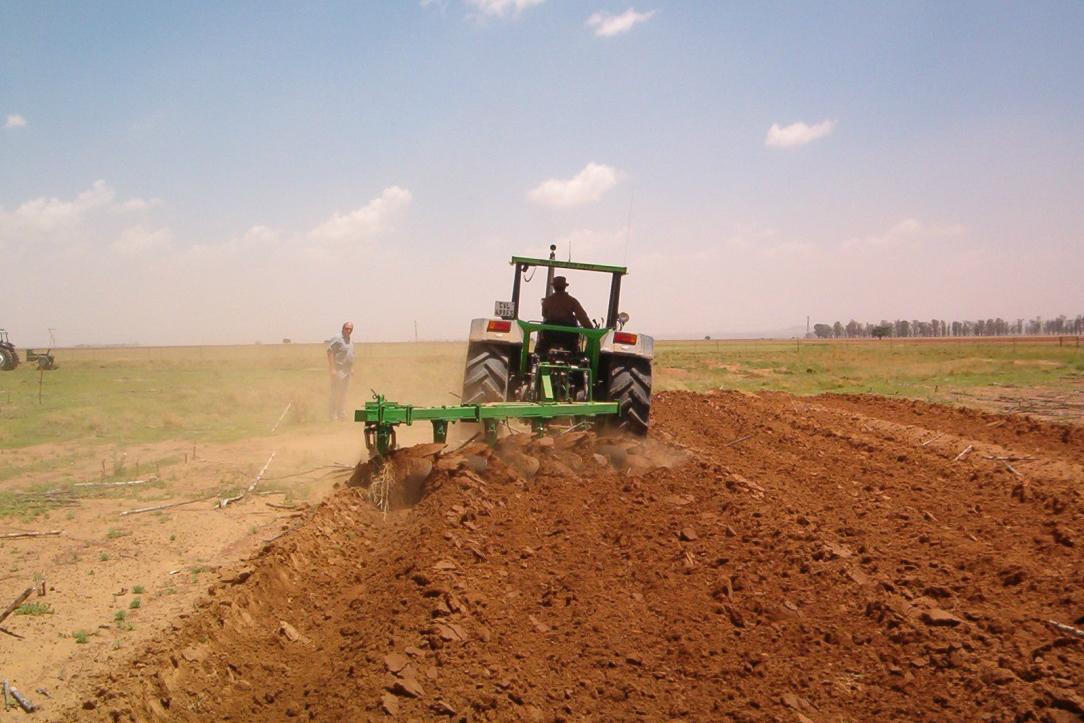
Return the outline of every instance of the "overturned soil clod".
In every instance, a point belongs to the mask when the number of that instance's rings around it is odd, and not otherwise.
[[[1076,431],[1055,425],[871,397],[796,398],[782,394],[657,394],[651,438],[645,441],[572,433],[542,440],[515,434],[493,449],[474,443],[459,449],[425,446],[398,451],[382,470],[360,464],[351,480],[245,565],[211,588],[201,605],[123,670],[94,681],[74,717],[195,720],[362,719],[382,717],[553,720],[590,718],[711,719],[1061,719],[1083,715],[1084,641],[1047,621],[1082,628],[1084,596],[1083,442]],[[383,510],[373,504],[373,484],[388,483]],[[975,451],[960,462],[954,460],[967,444]]]

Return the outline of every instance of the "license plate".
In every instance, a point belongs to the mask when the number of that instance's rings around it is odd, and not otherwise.
[[[494,315],[503,319],[513,319],[515,315],[515,311],[514,304],[509,301],[496,301]]]

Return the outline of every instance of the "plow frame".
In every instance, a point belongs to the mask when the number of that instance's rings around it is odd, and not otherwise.
[[[615,402],[596,401],[576,402],[502,402],[432,407],[415,406],[388,401],[381,395],[374,395],[374,400],[366,403],[364,408],[355,411],[354,420],[365,424],[365,441],[367,449],[383,457],[396,448],[396,427],[401,424],[410,426],[416,421],[432,422],[434,442],[446,443],[449,423],[472,422],[482,424],[486,441],[492,445],[497,442],[498,423],[511,419],[531,422],[533,432],[540,434],[544,433],[546,421],[560,417],[589,418],[619,414],[619,404]]]

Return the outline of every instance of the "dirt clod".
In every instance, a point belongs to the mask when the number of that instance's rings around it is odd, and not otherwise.
[[[932,608],[921,612],[920,616],[921,620],[931,626],[955,626],[960,624],[964,621],[954,615],[946,611],[939,608]]]
[[[424,694],[424,690],[415,678],[411,677],[405,677],[403,678],[397,678],[392,684],[389,689],[391,693],[412,698],[421,698]]]

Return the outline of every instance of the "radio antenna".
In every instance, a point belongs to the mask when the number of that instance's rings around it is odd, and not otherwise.
[[[623,263],[627,266],[628,260],[628,251],[631,235],[631,225],[633,208],[634,192],[634,186],[630,190],[630,197],[626,231],[626,240],[624,254],[624,259]]]

